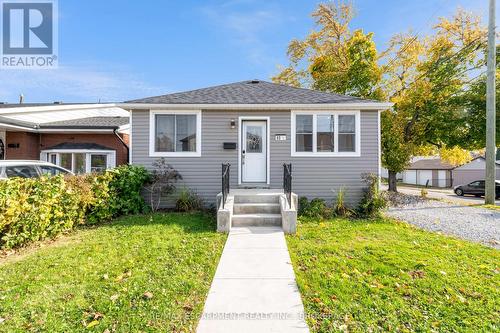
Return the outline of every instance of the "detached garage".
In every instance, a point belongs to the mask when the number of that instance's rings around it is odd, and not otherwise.
[[[452,186],[452,170],[454,167],[450,164],[444,162],[439,158],[435,158],[433,159],[423,159],[413,162],[408,169],[403,172],[403,183],[444,188]]]
[[[458,185],[467,184],[473,181],[478,180],[485,180],[485,174],[486,162],[484,157],[478,157],[469,162],[465,164],[455,168],[452,172],[454,181],[454,185]],[[500,164],[498,160],[496,163],[496,179],[500,181]]]

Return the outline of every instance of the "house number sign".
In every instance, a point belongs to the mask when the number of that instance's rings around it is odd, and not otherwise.
[[[287,139],[287,135],[285,134],[276,134],[275,137],[275,141],[286,141]]]

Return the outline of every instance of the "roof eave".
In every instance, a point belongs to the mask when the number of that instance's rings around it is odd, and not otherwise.
[[[371,102],[364,102],[360,103],[335,103],[301,104],[174,104],[152,103],[117,103],[116,106],[129,110],[134,109],[177,109],[175,110],[190,109],[217,110],[284,110],[358,110],[376,110],[378,111],[392,108],[393,103]]]

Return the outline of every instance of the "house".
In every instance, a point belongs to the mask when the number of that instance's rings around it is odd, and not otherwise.
[[[445,188],[453,186],[452,173],[454,166],[441,160],[442,159],[434,157],[432,158],[423,158],[414,160],[406,170],[402,172],[402,182],[408,184],[413,184]]]
[[[469,162],[453,169],[452,174],[453,172],[454,185],[458,185],[467,184],[473,181],[477,180],[481,180],[485,179],[486,167],[486,161],[484,157],[477,157]],[[496,179],[500,181],[500,157],[497,153],[496,170]]]
[[[61,104],[0,104],[0,159],[7,159],[42,160],[51,162],[77,173],[83,173],[97,171],[127,163],[128,159],[128,145],[129,115],[127,111],[110,104]]]
[[[119,105],[131,112],[130,162],[151,169],[154,161],[163,157],[184,177],[178,186],[185,186],[197,192],[207,204],[214,203],[217,194],[221,192],[222,164],[229,163],[230,191],[247,189],[278,190],[283,194],[284,164],[292,164],[292,191],[300,196],[326,199],[329,204],[340,189],[345,187],[347,204],[356,205],[361,198],[365,185],[361,176],[366,173],[380,174],[380,111],[390,108],[392,104],[283,85],[257,80],[251,80],[188,91],[128,101]],[[164,202],[165,207],[172,202]]]

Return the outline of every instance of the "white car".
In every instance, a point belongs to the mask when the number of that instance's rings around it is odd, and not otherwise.
[[[66,169],[60,167],[51,163],[43,161],[29,160],[0,160],[0,179],[15,178],[13,177],[30,178],[39,177],[45,175],[72,174],[72,172]]]

